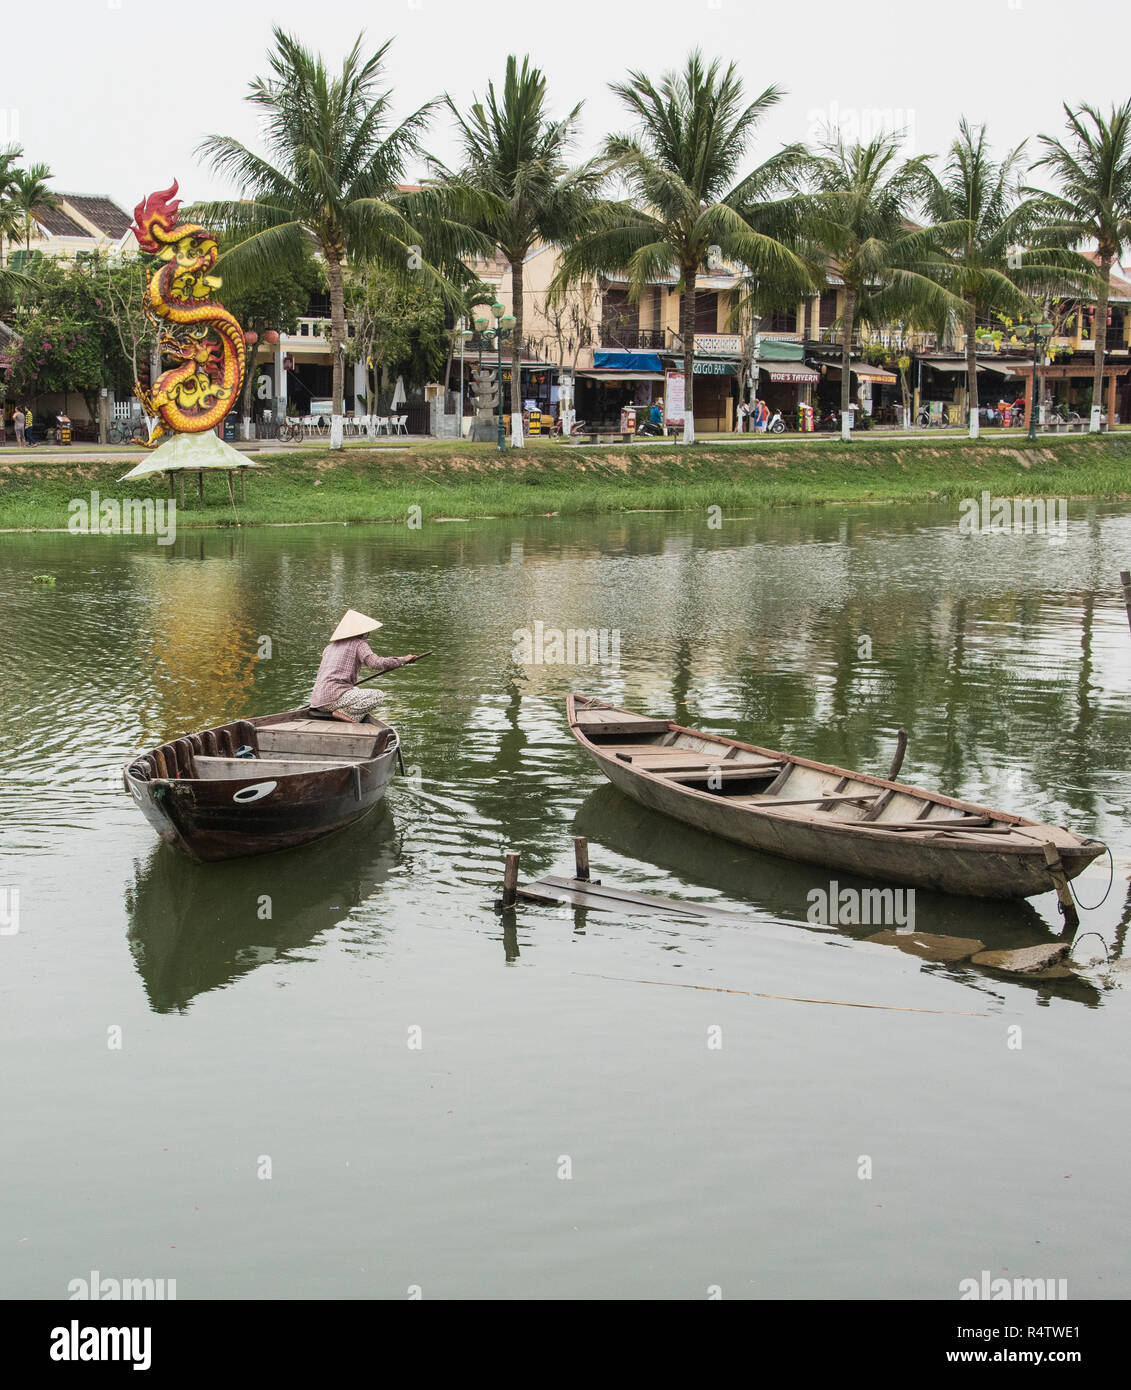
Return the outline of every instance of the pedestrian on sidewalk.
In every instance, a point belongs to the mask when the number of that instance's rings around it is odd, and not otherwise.
[[[14,413],[13,420],[16,442],[17,446],[22,447],[26,445],[26,417],[23,408],[19,405],[17,405]]]

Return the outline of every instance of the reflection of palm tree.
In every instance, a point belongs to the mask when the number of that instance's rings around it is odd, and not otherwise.
[[[1131,925],[1131,882],[1129,882],[1127,889],[1123,911],[1116,926],[1110,956],[1111,960],[1121,960],[1123,957],[1128,929]]]
[[[685,631],[681,631],[677,637],[673,664],[672,689],[673,716],[676,722],[686,727],[692,726],[692,717],[687,703],[695,668],[694,657],[690,641]]]

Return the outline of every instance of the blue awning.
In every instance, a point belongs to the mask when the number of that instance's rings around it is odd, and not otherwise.
[[[593,368],[612,368],[636,371],[659,372],[663,370],[660,358],[656,353],[621,351],[606,351],[596,350],[594,354]]]

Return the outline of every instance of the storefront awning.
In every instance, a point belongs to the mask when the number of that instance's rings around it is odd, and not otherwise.
[[[626,369],[632,371],[662,372],[662,364],[659,356],[653,353],[641,352],[596,350],[594,354],[593,366],[598,369],[605,368]]]
[[[664,381],[664,376],[663,372],[619,370],[580,370],[575,374],[578,378],[596,381],[618,382],[623,381]]]
[[[762,338],[759,345],[758,356],[760,361],[804,361],[804,343],[795,341]]]
[[[1005,377],[1020,378],[1021,374],[1016,363],[978,363],[978,371],[985,371]]]
[[[851,363],[850,369],[859,379],[868,380],[880,384],[897,384],[898,378],[896,374],[888,370],[869,364],[863,364]]]
[[[965,362],[955,362],[937,363],[923,357],[922,365],[932,370],[942,373],[966,375],[967,371],[967,366]],[[984,364],[979,363],[977,369],[979,373],[987,369]]]

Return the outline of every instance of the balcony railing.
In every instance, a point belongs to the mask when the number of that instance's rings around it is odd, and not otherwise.
[[[287,340],[302,339],[313,343],[322,340],[329,344],[331,332],[331,318],[325,317],[302,316],[297,321],[297,327],[295,332],[281,335]],[[347,337],[354,337],[355,328],[353,324],[347,323]]]
[[[614,322],[601,324],[599,338],[601,348],[619,348],[627,350],[664,350],[669,344],[670,335],[664,330],[643,330],[622,326]]]

